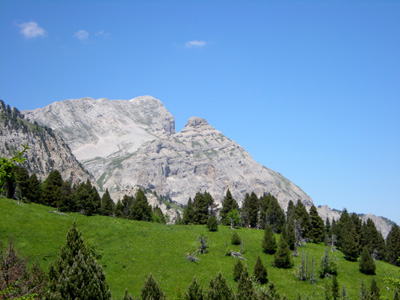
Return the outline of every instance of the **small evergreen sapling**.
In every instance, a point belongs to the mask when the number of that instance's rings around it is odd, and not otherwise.
[[[207,295],[207,299],[210,300],[218,300],[222,299],[227,300],[233,300],[235,299],[234,294],[231,288],[227,285],[226,280],[223,276],[222,276],[221,271],[217,276],[210,281]]]
[[[235,230],[233,234],[232,233],[231,243],[234,245],[239,245],[241,244],[241,240],[237,232]]]
[[[279,268],[290,268],[294,265],[293,264],[291,257],[291,252],[287,244],[283,235],[281,235],[279,243],[279,247],[277,252],[275,253],[274,260],[274,265]]]
[[[248,273],[247,268],[245,268],[242,273],[238,282],[238,291],[236,295],[236,299],[242,299],[257,300],[256,295],[254,290],[252,281]]]
[[[201,300],[205,299],[205,296],[203,291],[201,287],[198,283],[196,279],[196,277],[194,277],[193,281],[189,287],[187,292],[185,294],[184,300]]]
[[[259,255],[254,268],[254,276],[257,281],[261,284],[264,284],[268,282],[267,275],[267,271],[262,262],[260,257]]]
[[[166,298],[164,293],[159,285],[152,275],[151,272],[141,290],[141,296],[143,300],[165,300]]]
[[[207,228],[209,231],[214,232],[218,231],[218,222],[215,216],[210,216],[207,221]]]
[[[360,272],[365,274],[368,275],[375,275],[376,266],[374,261],[372,257],[369,252],[367,247],[364,247],[359,263],[359,268]]]
[[[263,252],[269,254],[273,254],[276,252],[277,246],[276,240],[271,228],[269,225],[266,225],[264,232],[264,238],[262,242],[262,244]]]
[[[233,277],[235,281],[238,281],[239,280],[244,268],[244,267],[240,259],[239,259],[235,265],[233,271]]]

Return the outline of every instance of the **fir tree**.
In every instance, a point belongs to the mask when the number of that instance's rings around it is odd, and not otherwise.
[[[72,227],[68,232],[65,246],[61,249],[59,259],[49,269],[49,287],[46,299],[111,299],[111,294],[102,269],[85,245],[80,233],[77,228],[75,221]]]
[[[290,250],[294,251],[296,246],[296,237],[294,225],[293,226],[292,222],[288,222],[287,225],[286,231],[285,232],[286,236],[286,240],[289,246]]]
[[[207,294],[207,300],[222,300],[220,299],[229,300],[234,300],[235,298],[232,290],[227,284],[225,279],[220,272],[216,277],[211,280],[209,284],[209,288]]]
[[[61,194],[61,187],[63,183],[63,181],[60,173],[58,170],[54,170],[49,173],[49,174],[43,185],[42,199],[44,205],[56,207],[58,201]]]
[[[352,227],[346,231],[345,234],[341,247],[343,253],[346,259],[350,261],[356,261],[359,254],[359,242],[358,237],[356,231],[354,227]]]
[[[394,224],[391,229],[386,239],[386,261],[396,266],[400,266],[400,229],[398,225]]]
[[[141,298],[144,300],[165,300],[166,298],[164,293],[159,285],[152,275],[151,273],[150,273],[141,291]]]
[[[208,217],[208,210],[210,202],[210,200],[203,194],[198,192],[195,196],[193,202],[193,224],[203,225],[207,223]]]
[[[143,221],[151,221],[152,215],[152,209],[148,202],[147,198],[144,193],[141,189],[139,189],[136,194],[136,198],[131,207],[131,213],[129,218],[134,220]]]
[[[339,286],[337,279],[336,275],[335,277],[334,275],[332,278],[332,298],[333,300],[337,300],[340,299]]]
[[[290,200],[288,204],[286,215],[287,221],[287,223],[292,223],[294,222],[295,212],[295,206],[292,200]]]
[[[128,293],[127,289],[125,289],[123,300],[134,300],[134,298],[129,294]]]
[[[393,300],[400,300],[400,294],[398,289],[395,290],[395,291]]]
[[[361,279],[361,284],[359,296],[359,300],[368,300],[369,296],[366,288],[363,281]]]
[[[377,284],[377,283],[373,277],[371,284],[369,294],[369,299],[374,300],[379,300],[380,298],[380,290]]]
[[[100,211],[102,215],[107,216],[113,216],[114,212],[114,207],[115,205],[109,193],[108,189],[107,188],[101,199],[101,207]]]
[[[260,257],[259,255],[254,268],[254,276],[257,281],[261,284],[264,284],[268,282],[267,275],[267,271],[262,262]]]
[[[318,212],[315,206],[313,204],[310,210],[310,225],[311,223],[309,237],[315,243],[317,243],[322,242],[325,236],[325,230],[324,223],[322,219],[318,214]]]
[[[289,248],[283,235],[281,235],[279,243],[279,247],[277,252],[275,253],[274,260],[274,265],[279,268],[290,268],[294,265],[291,259],[291,252]]]
[[[309,237],[310,229],[311,226],[310,221],[310,217],[303,203],[299,200],[298,200],[295,207],[294,215],[294,219],[300,221],[301,230],[302,234],[301,238],[305,238]]]
[[[213,232],[218,231],[218,222],[215,216],[210,216],[208,219],[207,224],[207,228],[208,230]]]
[[[187,300],[205,300],[205,296],[203,291],[196,279],[196,277],[194,277],[193,281],[189,287],[187,293],[186,291],[184,299]]]
[[[367,222],[364,222],[360,231],[360,244],[362,248],[367,247],[370,253],[374,255],[374,258],[382,260],[385,256],[385,241],[381,233],[377,230],[374,221],[368,218]]]
[[[248,194],[247,193],[243,202],[242,209],[241,214],[242,212],[242,221],[244,224],[246,226],[250,225],[251,227],[255,228],[258,222],[258,212],[259,202],[258,198],[254,192],[252,192],[251,195]]]
[[[125,217],[124,213],[124,209],[122,204],[120,200],[119,199],[114,209],[114,213],[115,217],[121,218]]]
[[[57,203],[58,210],[61,211],[68,212],[66,211],[72,212],[76,211],[76,206],[74,201],[73,200],[72,190],[71,185],[69,181],[64,181],[61,187],[61,194],[59,199]]]
[[[237,232],[235,230],[234,233],[232,235],[231,239],[231,243],[234,245],[240,245],[241,241],[241,240]]]
[[[359,263],[359,268],[360,272],[369,275],[375,275],[376,266],[374,261],[372,257],[369,252],[368,248],[366,247],[364,247]]]
[[[262,244],[263,252],[269,254],[273,254],[276,252],[277,246],[276,240],[271,228],[269,225],[266,225],[264,232],[264,238],[262,242]]]
[[[245,268],[242,273],[239,279],[238,284],[238,291],[236,295],[236,299],[241,299],[256,300],[257,298],[255,293],[253,287],[252,281],[248,273],[247,268]]]
[[[17,167],[16,170],[16,190],[18,191],[17,196],[17,200],[21,200],[24,202],[30,202],[29,195],[29,186],[30,180],[29,175],[26,169],[22,167]]]
[[[240,259],[238,259],[234,267],[233,272],[233,278],[236,282],[237,281],[239,280],[244,268],[244,267]]]
[[[182,222],[187,225],[189,224],[193,224],[194,220],[194,216],[193,203],[191,198],[189,198],[188,202],[184,210]]]
[[[160,209],[157,204],[153,209],[152,217],[152,221],[156,223],[161,223],[165,224],[166,222],[165,216],[164,215],[161,209]]]
[[[285,225],[285,214],[281,207],[280,206],[277,199],[273,196],[269,195],[264,196],[270,198],[268,207],[265,212],[266,216],[266,224],[269,224],[274,232],[277,233],[281,233],[282,230]]]
[[[239,207],[235,199],[233,198],[231,193],[229,189],[228,189],[222,203],[222,207],[220,213],[221,221],[223,225],[230,225],[230,222],[227,218],[228,213],[235,209],[237,210],[240,208]]]
[[[37,203],[41,203],[41,193],[42,195],[41,183],[38,179],[35,173],[30,176],[28,192],[28,198],[29,198],[31,202]]]

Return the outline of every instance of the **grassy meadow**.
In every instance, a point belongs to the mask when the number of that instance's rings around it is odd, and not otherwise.
[[[183,294],[195,276],[203,288],[207,288],[209,280],[221,271],[228,283],[236,291],[237,285],[233,278],[233,268],[236,261],[233,257],[224,255],[230,250],[239,251],[241,247],[230,244],[232,231],[229,227],[219,225],[218,232],[208,232],[205,226],[166,225],[99,216],[87,217],[74,212],[63,215],[51,213],[52,208],[35,204],[26,204],[18,205],[16,201],[3,198],[0,201],[0,241],[6,242],[11,235],[17,247],[22,255],[26,255],[31,263],[37,259],[46,271],[49,264],[57,259],[60,249],[64,245],[67,232],[75,219],[86,243],[94,249],[98,261],[103,267],[114,298],[121,299],[126,288],[133,295],[138,297],[146,277],[151,272],[169,299],[174,299],[179,289]],[[323,299],[325,280],[331,284],[329,279],[318,279],[315,284],[299,281],[294,274],[300,261],[300,257],[294,258],[295,266],[291,269],[277,269],[272,266],[273,256],[262,253],[261,243],[264,230],[249,229],[236,229],[240,237],[244,239],[244,254],[251,275],[258,255],[268,270],[268,279],[274,283],[280,295],[286,295],[288,299],[296,299],[299,294],[310,299]],[[347,262],[339,250],[330,255],[336,256],[338,265],[338,280],[341,290],[344,285],[350,299],[358,299],[362,279],[368,288],[372,279],[376,279],[380,287],[382,296],[393,300],[393,293],[381,279],[387,277],[399,278],[400,274],[399,268],[377,260],[377,276],[362,275],[358,270],[358,262]],[[186,253],[193,253],[198,247],[197,237],[204,234],[208,239],[209,253],[202,255],[196,255],[199,259],[198,263],[191,263],[185,258]],[[314,255],[316,278],[319,265],[325,250],[324,244],[309,244],[300,248],[300,252],[309,252],[309,258]]]

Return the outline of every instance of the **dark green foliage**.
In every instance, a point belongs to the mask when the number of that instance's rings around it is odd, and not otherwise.
[[[196,277],[194,277],[193,281],[189,287],[188,290],[185,294],[184,299],[187,300],[201,300],[205,299],[205,296],[203,291],[201,287],[198,283],[196,279]]]
[[[208,218],[207,225],[207,229],[212,232],[218,231],[218,222],[215,216],[211,216]]]
[[[322,219],[318,214],[318,212],[315,206],[313,204],[310,210],[310,222],[311,226],[310,228],[309,237],[314,243],[318,243],[324,240],[325,236],[325,228],[324,223]]]
[[[276,252],[277,246],[276,240],[271,228],[269,225],[266,225],[264,232],[264,238],[262,242],[262,244],[263,252],[269,254],[273,254]]]
[[[17,167],[16,170],[16,195],[18,200],[22,200],[24,202],[30,202],[29,195],[29,188],[30,178],[28,173],[26,169],[22,167]]]
[[[369,296],[366,288],[363,281],[361,281],[360,293],[358,294],[360,295],[359,300],[368,300],[369,298]]]
[[[260,256],[258,256],[254,269],[254,277],[260,284],[264,284],[268,282],[267,275],[267,270],[264,266],[261,260]]]
[[[208,219],[209,213],[209,206],[213,204],[213,202],[212,198],[210,194],[206,193],[203,194],[198,192],[198,194],[197,192],[193,201],[193,219],[191,223],[195,224],[202,225],[206,224]]]
[[[380,290],[377,284],[377,283],[373,277],[371,284],[369,294],[369,299],[374,300],[379,300],[380,298]]]
[[[220,272],[216,277],[211,280],[209,284],[209,288],[207,294],[207,299],[210,300],[231,300],[235,299],[234,294],[232,290],[227,284],[225,279]]]
[[[45,181],[43,185],[42,199],[44,205],[56,207],[59,199],[61,195],[61,187],[63,183],[63,181],[60,172],[57,170],[52,170]]]
[[[57,207],[59,211],[65,212],[70,211],[76,211],[76,203],[74,202],[74,198],[73,198],[71,185],[69,181],[64,181],[61,187],[61,194],[59,199],[57,203]]]
[[[152,209],[148,202],[147,198],[144,194],[144,192],[140,189],[139,189],[136,194],[136,198],[131,207],[131,212],[129,218],[134,220],[143,221],[151,221],[152,215]]]
[[[282,234],[279,242],[279,246],[278,250],[275,254],[274,259],[274,265],[279,268],[290,268],[294,265],[293,264],[291,257],[291,252],[286,242],[285,238]]]
[[[166,299],[165,295],[161,288],[157,282],[154,278],[151,273],[150,273],[141,291],[141,296],[142,300],[161,300]]]
[[[241,241],[241,240],[237,232],[235,230],[233,234],[232,233],[231,243],[234,245],[240,245]]]
[[[340,299],[339,286],[336,276],[333,276],[332,279],[332,298],[333,300],[337,300]]]
[[[350,261],[356,261],[358,257],[359,253],[359,240],[356,231],[354,227],[349,228],[351,229],[345,231],[345,233],[343,241],[341,245],[341,249],[346,259]]]
[[[32,174],[30,177],[29,183],[28,194],[28,198],[29,198],[31,202],[38,203],[42,202],[41,201],[41,198],[42,190],[40,181],[37,178],[36,174]]]
[[[400,300],[400,294],[398,289],[395,290],[395,291],[393,300]]]
[[[255,228],[258,222],[258,214],[259,200],[255,193],[253,192],[252,191],[251,195],[246,194],[242,207],[242,212],[241,210],[242,218],[242,223],[245,227],[246,226],[250,225],[251,227]]]
[[[354,223],[351,221],[350,216],[346,208],[344,208],[341,215],[339,220],[334,224],[336,225],[331,227],[333,227],[333,234],[336,235],[337,240],[336,245],[339,249],[342,249],[342,246],[346,243],[345,240],[346,233],[352,228],[354,227]]]
[[[113,216],[114,212],[114,207],[115,205],[109,193],[108,189],[107,188],[101,199],[101,206],[100,213],[105,216]]]
[[[308,238],[311,228],[310,217],[303,203],[299,200],[298,200],[295,207],[294,215],[294,219],[299,221],[300,223],[302,238]]]
[[[187,224],[192,224],[194,220],[194,216],[193,203],[191,198],[189,198],[188,202],[184,210],[182,221],[184,224],[189,225]]]
[[[394,224],[391,229],[386,239],[386,261],[396,266],[400,266],[400,230],[398,225]]]
[[[164,214],[163,214],[161,209],[157,206],[156,206],[153,208],[152,221],[157,223],[161,223],[165,224],[166,222],[166,220]]]
[[[238,259],[234,267],[233,272],[233,277],[235,281],[237,281],[239,280],[241,275],[243,271],[244,266],[243,265],[240,259]]]
[[[364,222],[360,231],[360,245],[362,248],[367,247],[369,252],[374,255],[374,258],[381,260],[385,258],[385,241],[381,233],[377,230],[374,222],[370,219],[368,219],[367,222]]]
[[[228,189],[222,203],[222,207],[220,213],[221,221],[223,225],[230,225],[230,220],[228,219],[227,218],[228,213],[232,211],[233,210],[237,210],[240,208],[239,207],[235,199],[233,198],[231,193],[229,189]]]
[[[123,205],[119,199],[116,205],[115,204],[114,213],[115,217],[121,218],[125,218],[126,217],[124,213],[124,209]]]
[[[86,183],[82,183],[75,189],[74,194],[74,203],[75,201],[77,211],[85,215],[90,216],[94,214],[98,213],[101,205],[101,199],[98,193],[96,187],[92,186],[89,180],[87,180]]]
[[[295,206],[292,200],[290,200],[288,204],[288,205],[286,213],[286,217],[287,223],[292,223],[294,222],[295,212]]]
[[[275,233],[281,233],[282,229],[285,225],[286,219],[285,214],[279,204],[277,199],[273,195],[267,194],[260,198],[259,202],[260,202],[261,209],[265,209],[265,211],[261,210],[260,217],[260,222],[261,228],[264,228],[266,224],[269,224]]]
[[[242,273],[239,279],[238,284],[238,291],[236,295],[236,299],[247,299],[252,300],[252,299],[256,300],[257,298],[254,290],[252,281],[248,273],[247,268],[245,268]]]
[[[367,247],[364,247],[359,263],[359,268],[360,272],[369,275],[373,275],[375,274],[376,266],[374,261]]]
[[[285,236],[285,238],[287,242],[289,247],[291,251],[295,250],[296,240],[296,236],[294,226],[290,221],[288,224],[287,222],[287,227],[285,231],[284,230]]]
[[[80,233],[77,229],[75,221],[72,227],[68,232],[65,246],[61,249],[59,258],[55,263],[49,267],[49,287],[46,299],[111,299],[111,294],[102,269],[85,245]]]
[[[328,277],[332,275],[337,275],[337,266],[335,261],[331,259],[329,253],[328,248],[326,248],[325,251],[325,253],[321,260],[321,262],[319,270],[319,274],[320,278]]]
[[[124,195],[123,199],[122,200],[123,213],[125,217],[125,218],[129,218],[131,213],[131,207],[135,199],[133,196]]]

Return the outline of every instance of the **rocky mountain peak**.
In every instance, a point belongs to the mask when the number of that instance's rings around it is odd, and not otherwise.
[[[186,123],[185,127],[197,128],[201,129],[199,128],[206,126],[211,126],[205,119],[198,117],[192,117],[187,121],[187,125]]]

